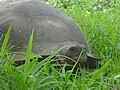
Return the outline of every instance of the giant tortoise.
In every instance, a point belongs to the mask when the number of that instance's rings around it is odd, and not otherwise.
[[[60,55],[64,55],[75,60],[77,60],[82,50],[82,55],[79,62],[79,65],[81,65],[81,67],[86,67],[91,69],[95,69],[96,68],[98,63],[98,59],[92,56],[86,39],[76,22],[71,18],[63,13],[63,12],[48,5],[44,2],[40,0],[4,0],[0,2],[0,36],[3,35],[3,37],[6,33],[10,25],[11,24],[12,24],[12,28],[9,40],[9,44],[10,44],[16,47],[10,52],[15,54],[13,60],[16,63],[22,60],[26,60],[22,57],[24,57],[24,55],[21,55],[20,52],[25,52],[29,39],[30,35],[32,31],[33,27],[35,28],[34,35],[32,52],[43,56],[48,56],[55,52],[57,50],[62,47],[62,49],[59,53]],[[71,60],[67,58],[58,62],[61,63],[67,63],[73,65],[74,65],[75,62],[71,61]],[[0,42],[0,47],[2,44],[3,38]]]

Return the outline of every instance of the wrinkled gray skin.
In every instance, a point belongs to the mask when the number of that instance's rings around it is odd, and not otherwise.
[[[65,55],[75,60],[77,60],[79,55],[83,48],[84,48],[82,56],[79,63],[83,67],[88,67],[92,69],[96,68],[97,66],[97,59],[92,56],[88,45],[85,37],[80,29],[74,20],[61,12],[61,11],[54,8],[50,6],[39,0],[5,0],[1,2],[0,3],[0,37],[2,34],[5,35],[10,25],[11,24],[12,24],[12,28],[10,36],[9,43],[16,46],[12,53],[15,53],[14,62],[21,61],[19,60],[24,60],[24,56],[19,52],[25,52],[29,38],[30,35],[32,31],[33,27],[35,27],[34,38],[33,43],[33,47],[32,51],[36,54],[39,54],[43,56],[51,55],[54,52],[61,47],[63,47],[63,49],[60,53],[61,55]],[[64,59],[64,61],[59,61],[60,63],[64,63],[66,62],[73,65],[75,63],[74,62],[68,59]],[[0,46],[1,46],[3,39],[0,42]]]

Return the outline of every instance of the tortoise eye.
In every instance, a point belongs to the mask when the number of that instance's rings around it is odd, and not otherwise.
[[[76,47],[72,47],[68,49],[73,52],[77,52],[78,51]]]

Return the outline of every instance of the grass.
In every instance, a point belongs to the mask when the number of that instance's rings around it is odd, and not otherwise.
[[[94,72],[90,72],[83,69],[82,68],[80,72],[76,72],[75,74],[70,73],[73,71],[65,71],[65,68],[66,64],[62,67],[60,71],[54,68],[54,67],[49,63],[53,61],[52,57],[54,57],[60,50],[57,51],[52,55],[48,57],[39,63],[36,62],[38,58],[36,57],[30,64],[30,56],[32,55],[31,51],[32,45],[33,33],[32,33],[29,41],[28,48],[26,54],[26,61],[24,65],[17,67],[13,66],[11,61],[13,57],[9,55],[9,50],[7,46],[8,41],[11,28],[11,25],[10,28],[9,28],[0,51],[0,62],[5,62],[1,64],[0,65],[0,90],[47,90],[45,89],[52,90],[113,90],[111,89],[116,90],[120,89],[120,30],[120,15],[120,11],[119,0],[118,1],[116,0],[117,3],[113,3],[111,0],[108,4],[104,5],[96,0],[94,0],[83,2],[81,1],[82,4],[80,4],[80,0],[76,1],[72,0],[69,2],[69,6],[67,3],[67,0],[66,1],[65,5],[67,5],[67,8],[61,7],[65,4],[62,1],[61,3],[56,5],[55,7],[62,9],[65,13],[72,17],[81,27],[81,28],[85,35],[89,43],[92,53],[96,56],[101,58],[102,59],[100,63],[101,67],[97,70]],[[98,8],[95,11],[94,8]]]

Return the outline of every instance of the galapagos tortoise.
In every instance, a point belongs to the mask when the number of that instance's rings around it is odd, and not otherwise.
[[[22,57],[25,57],[18,53],[21,52],[25,52],[26,50],[27,44],[33,27],[35,27],[33,44],[33,48],[32,49],[33,53],[42,55],[43,56],[48,56],[60,48],[63,47],[62,51],[60,51],[59,55],[65,55],[72,59],[77,60],[78,57],[83,48],[84,48],[79,64],[83,67],[88,67],[91,69],[92,69],[96,68],[98,63],[98,59],[92,56],[86,39],[79,27],[74,20],[59,10],[52,7],[46,4],[42,1],[38,0],[5,0],[0,2],[0,36],[3,35],[5,35],[10,25],[11,24],[12,24],[12,28],[9,40],[9,43],[15,46],[17,46],[10,52],[15,53],[13,60],[16,63],[25,59]],[[73,65],[75,63],[66,58],[64,61],[60,61],[58,62],[63,63],[67,62],[69,64]],[[2,43],[3,40],[0,41],[0,45],[1,47]]]

